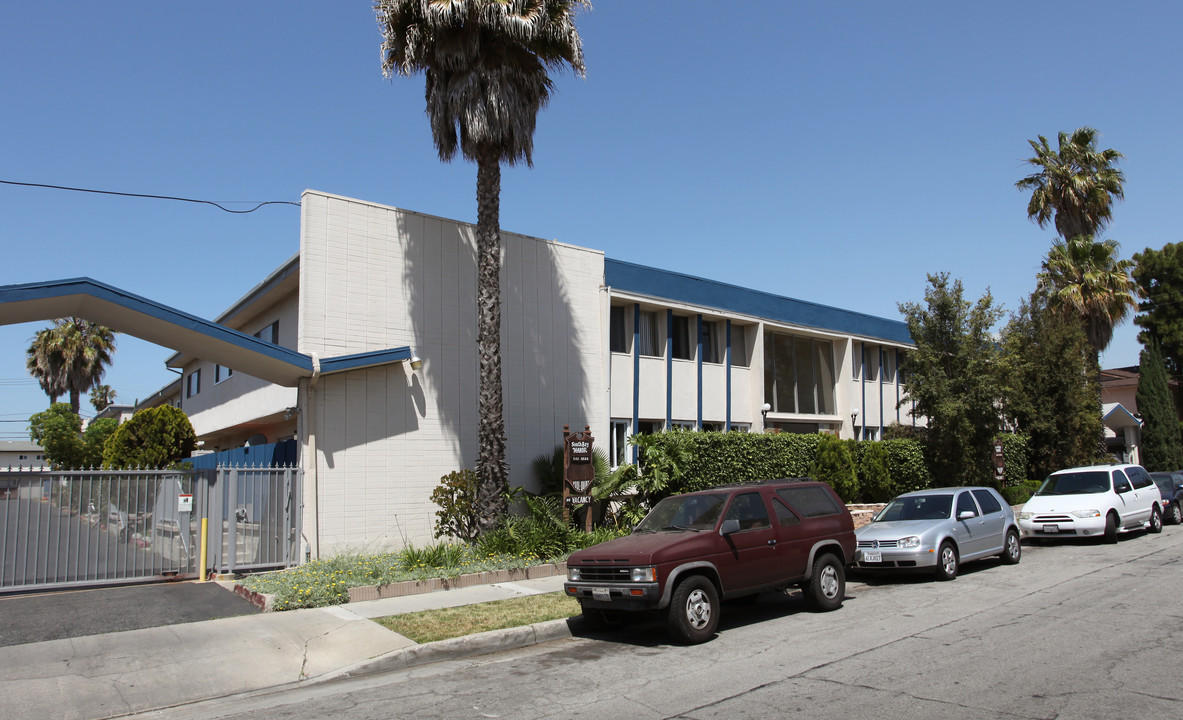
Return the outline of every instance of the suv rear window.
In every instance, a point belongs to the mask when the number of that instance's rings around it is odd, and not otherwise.
[[[801,515],[807,517],[815,517],[839,513],[839,509],[829,492],[825,488],[814,485],[807,486],[779,488],[776,492],[787,504]]]

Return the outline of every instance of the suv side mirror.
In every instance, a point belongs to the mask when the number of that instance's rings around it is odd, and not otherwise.
[[[720,534],[724,536],[738,532],[740,529],[739,519],[728,519],[723,522],[720,528]]]
[[[958,515],[958,520],[963,520],[970,519],[976,516],[975,512],[971,510],[962,510]]]

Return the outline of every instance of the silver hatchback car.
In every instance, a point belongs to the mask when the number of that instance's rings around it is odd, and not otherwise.
[[[951,580],[956,577],[960,563],[991,556],[999,556],[1004,564],[1019,563],[1021,555],[1020,533],[1012,509],[994,489],[986,487],[951,487],[922,490],[898,496],[876,515],[870,524],[856,530],[857,548],[854,567],[860,570],[932,571],[939,580]]]

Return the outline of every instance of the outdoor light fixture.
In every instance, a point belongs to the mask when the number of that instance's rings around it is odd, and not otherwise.
[[[410,366],[412,370],[417,371],[422,368],[422,361],[417,355],[413,355],[410,361]]]
[[[769,411],[772,409],[770,403],[764,403],[761,408],[761,412],[762,416],[766,417]]]
[[[854,409],[851,411],[852,425],[857,424],[857,420],[859,413],[859,409]]]

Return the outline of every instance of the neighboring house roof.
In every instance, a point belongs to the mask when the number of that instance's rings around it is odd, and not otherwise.
[[[865,337],[875,338],[911,345],[912,341],[906,323],[882,318],[691,276],[605,258],[605,284],[615,290],[693,304],[780,322]]]
[[[1142,420],[1131,413],[1120,403],[1106,403],[1102,405],[1102,419],[1105,426],[1115,430],[1120,428],[1136,426],[1141,428]]]
[[[299,379],[316,375],[410,360],[414,354],[409,346],[321,360],[206,320],[88,278],[0,286],[0,324],[11,324],[65,317],[81,317],[162,346],[229,367],[270,382],[289,387],[297,385]]]
[[[43,448],[35,442],[29,441],[0,441],[0,452],[28,452],[39,453],[44,452]]]

